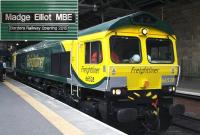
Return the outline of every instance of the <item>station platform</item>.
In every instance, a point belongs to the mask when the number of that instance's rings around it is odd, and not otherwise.
[[[122,132],[95,119],[67,105],[53,98],[30,87],[14,80],[8,78],[2,83],[0,83],[0,135],[103,135],[126,135]]]
[[[193,96],[199,96],[200,98],[200,80],[198,79],[181,79],[179,82],[178,88],[177,88],[176,92],[181,94],[185,94]]]

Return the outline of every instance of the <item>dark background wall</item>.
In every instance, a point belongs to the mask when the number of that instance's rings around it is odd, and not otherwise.
[[[180,0],[178,1],[173,3],[169,3],[165,5],[156,7],[149,9],[148,10],[164,20],[165,20],[171,24],[176,34],[177,38],[177,45],[179,60],[179,64],[181,65],[182,71],[182,77],[199,78],[200,78],[200,1],[198,0]]]

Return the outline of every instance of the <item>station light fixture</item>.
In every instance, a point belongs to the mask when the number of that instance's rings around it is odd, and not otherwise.
[[[16,43],[16,47],[17,46],[20,44]]]
[[[28,40],[25,40],[26,43]]]
[[[95,3],[93,6],[93,10],[95,13],[98,9],[97,10],[97,5]]]

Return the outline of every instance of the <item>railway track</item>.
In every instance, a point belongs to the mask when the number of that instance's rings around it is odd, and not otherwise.
[[[185,130],[187,130],[200,134],[200,119],[198,119],[184,115],[180,115],[182,116],[179,116],[173,120],[173,125],[177,127],[181,128]]]
[[[194,133],[200,134],[200,119],[187,115],[183,115],[179,116],[173,119],[173,125],[182,129],[191,131],[192,132],[196,132]],[[192,104],[194,101],[196,105],[199,104],[200,106],[200,95],[198,92],[197,94],[195,93],[183,91],[177,91],[175,95],[175,99],[176,97],[180,98],[185,99],[191,102],[188,103]]]
[[[196,93],[192,92],[184,91],[177,90],[175,94],[175,97],[179,97],[189,99],[200,101],[200,93]]]

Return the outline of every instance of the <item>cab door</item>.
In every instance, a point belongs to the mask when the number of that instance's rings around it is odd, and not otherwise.
[[[87,42],[83,42],[85,43],[80,45],[82,46],[79,46],[79,57],[80,59],[78,65],[79,63],[79,74],[81,79],[86,86],[87,87],[89,86],[90,88],[93,87],[102,80],[103,76],[102,72],[103,66],[102,67],[103,56],[102,49],[102,45],[101,41],[91,41]]]

